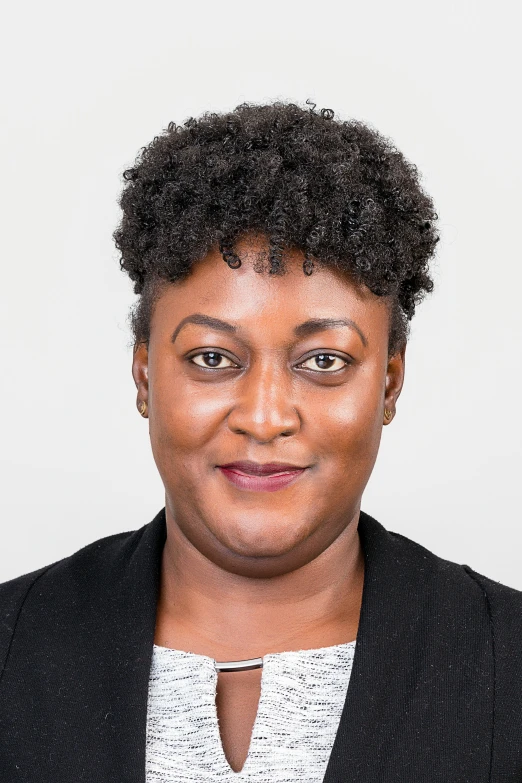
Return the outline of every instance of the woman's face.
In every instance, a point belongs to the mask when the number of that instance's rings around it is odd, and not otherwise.
[[[235,245],[243,266],[230,270],[217,249],[198,262],[184,281],[166,286],[157,303],[152,317],[149,346],[140,345],[135,352],[133,370],[139,400],[147,400],[152,451],[166,490],[167,515],[202,554],[226,570],[252,576],[270,576],[292,571],[316,558],[338,537],[356,515],[378,452],[385,406],[393,410],[403,381],[404,352],[388,357],[389,309],[386,300],[352,284],[343,273],[316,265],[310,277],[302,272],[303,255],[298,251],[286,252],[288,273],[278,277],[254,271],[253,265],[268,245],[262,236],[248,235]],[[259,476],[260,465],[272,474]]]

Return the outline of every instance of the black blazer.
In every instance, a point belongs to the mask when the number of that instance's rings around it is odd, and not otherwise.
[[[358,523],[366,566],[361,614],[355,656],[346,702],[324,781],[333,783],[522,783],[522,593],[477,574],[469,567],[444,560],[404,536],[389,531],[363,512]],[[138,531],[108,536],[53,564],[0,585],[0,783],[145,783],[145,751],[148,681],[154,638],[161,555],[166,536],[165,509]]]

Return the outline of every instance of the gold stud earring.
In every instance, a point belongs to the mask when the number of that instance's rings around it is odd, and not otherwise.
[[[387,422],[388,422],[392,419],[393,415],[393,413],[391,410],[387,409],[385,409],[384,412],[384,417]]]
[[[138,409],[141,415],[145,417],[147,413],[147,404],[145,401],[141,401],[138,405]]]

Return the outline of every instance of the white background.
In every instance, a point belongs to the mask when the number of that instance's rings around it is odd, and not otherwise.
[[[118,199],[122,171],[132,163],[137,152],[173,120],[179,123],[206,110],[227,111],[244,101],[314,100],[319,108],[333,108],[340,119],[363,119],[388,136],[418,166],[439,213],[442,235],[435,268],[436,292],[418,309],[408,350],[406,383],[393,424],[385,429],[379,458],[362,506],[388,528],[414,539],[444,558],[466,564],[497,580],[522,590],[520,486],[521,480],[521,178],[520,53],[514,2],[452,1],[359,3],[185,2],[11,2],[2,20],[1,64],[1,317],[0,582],[46,565],[107,534],[140,528],[164,505],[163,489],[150,452],[146,422],[136,411],[127,313],[134,300],[130,283],[120,270],[111,235],[119,219]]]

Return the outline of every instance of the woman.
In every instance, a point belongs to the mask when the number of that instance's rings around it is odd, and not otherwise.
[[[131,319],[135,342],[132,369],[139,413],[148,420],[153,455],[165,487],[165,508],[139,530],[103,538],[60,561],[1,585],[0,780],[50,782],[306,781],[512,783],[522,780],[522,593],[436,555],[361,512],[361,498],[376,459],[382,428],[392,422],[403,383],[408,324],[421,297],[433,288],[428,266],[437,241],[433,203],[420,186],[417,171],[388,140],[362,123],[336,121],[332,111],[279,103],[262,106],[243,104],[228,114],[207,114],[170,127],[145,148],[125,177],[122,223],[114,235],[122,263],[140,297]]]

